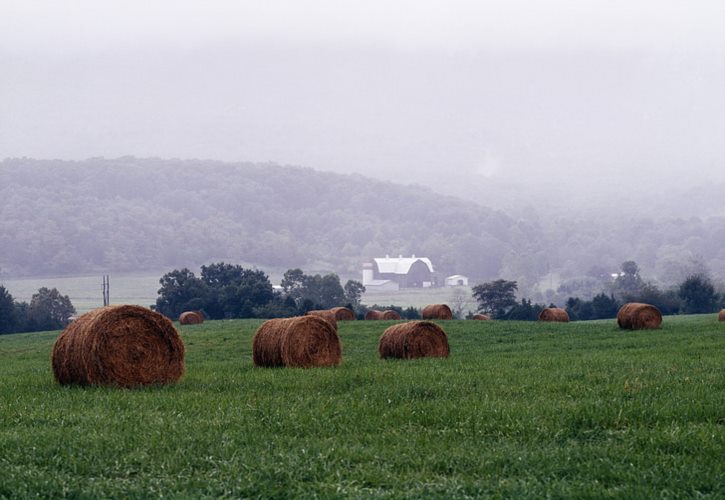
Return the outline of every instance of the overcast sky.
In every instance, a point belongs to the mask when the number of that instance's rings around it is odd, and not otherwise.
[[[553,182],[587,190],[648,178],[656,185],[707,182],[725,177],[725,1],[400,1],[204,1],[0,0],[0,157],[73,158],[126,155],[276,162],[343,172],[355,172],[401,182],[416,182],[470,194],[479,185],[514,179],[532,186]]]

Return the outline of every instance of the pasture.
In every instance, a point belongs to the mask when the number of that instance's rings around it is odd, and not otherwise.
[[[132,389],[60,387],[53,382],[49,357],[57,332],[0,336],[0,497],[289,497],[395,497],[457,498],[487,496],[508,497],[725,497],[725,325],[710,316],[666,317],[662,329],[654,331],[619,331],[613,321],[558,323],[463,321],[439,322],[448,333],[451,352],[449,359],[378,360],[377,341],[389,321],[339,322],[344,362],[334,369],[261,369],[251,365],[251,340],[259,320],[214,321],[179,327],[187,349],[185,377],[175,386]]]

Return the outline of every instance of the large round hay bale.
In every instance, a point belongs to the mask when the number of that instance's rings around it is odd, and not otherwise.
[[[382,312],[381,317],[382,315],[381,319],[386,320],[402,320],[401,316],[397,311],[393,310],[387,310]]]
[[[617,315],[617,322],[620,328],[633,330],[644,329],[654,329],[659,328],[662,322],[662,315],[658,308],[650,304],[638,303],[627,303],[620,308]]]
[[[273,319],[264,322],[257,331],[253,340],[253,361],[255,365],[265,367],[275,367],[280,366],[305,368],[338,365],[341,360],[341,347],[339,338],[336,331],[328,321],[319,316],[309,315],[291,318]]]
[[[539,321],[548,322],[569,322],[570,320],[568,313],[564,309],[560,308],[553,307],[549,307],[542,310],[538,316]]]
[[[311,310],[306,313],[306,315],[315,316],[319,317],[323,319],[329,323],[337,330],[337,319],[335,313],[330,310]]]
[[[725,321],[725,309],[723,309],[719,312],[718,319],[718,320],[722,322]]]
[[[481,320],[486,321],[491,319],[489,315],[479,313],[472,316],[472,319],[475,320]]]
[[[382,318],[383,312],[381,311],[373,310],[369,310],[365,315],[365,320],[381,320]]]
[[[431,321],[412,321],[391,326],[384,331],[379,342],[379,354],[381,358],[398,358],[407,359],[425,357],[448,357],[449,351],[447,336],[443,329]]]
[[[451,320],[453,316],[452,312],[449,306],[445,304],[434,304],[425,306],[422,312],[422,319],[430,319]]]
[[[157,312],[136,305],[104,306],[84,314],[65,328],[58,337],[52,350],[52,366],[55,378],[61,384],[95,385],[129,387],[174,383],[184,374],[184,345],[170,320]]]
[[[351,309],[344,307],[335,307],[329,310],[334,314],[337,321],[350,321],[356,319],[355,314]]]
[[[203,314],[197,311],[187,311],[182,313],[179,317],[179,323],[183,325],[187,325],[200,324],[204,322]]]

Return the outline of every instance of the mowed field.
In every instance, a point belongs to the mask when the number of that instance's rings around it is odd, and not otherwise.
[[[620,332],[613,321],[554,324],[458,321],[440,322],[450,336],[451,356],[447,359],[384,361],[377,358],[377,340],[389,322],[340,322],[344,361],[339,367],[320,369],[260,369],[251,364],[251,340],[260,320],[219,321],[179,327],[187,348],[187,373],[178,385],[131,390],[60,387],[53,382],[49,357],[57,332],[0,336],[0,497],[277,497],[521,497],[725,497],[725,324],[710,316],[666,317],[662,329],[656,331]]]

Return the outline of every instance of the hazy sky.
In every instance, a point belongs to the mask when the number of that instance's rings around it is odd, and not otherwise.
[[[0,157],[79,158],[126,155],[278,162],[341,172],[356,172],[401,182],[417,182],[474,196],[478,185],[504,185],[509,178],[530,186],[561,185],[589,190],[626,189],[647,176],[655,185],[707,182],[725,178],[725,1],[715,1],[363,1],[56,1],[0,1]]]

